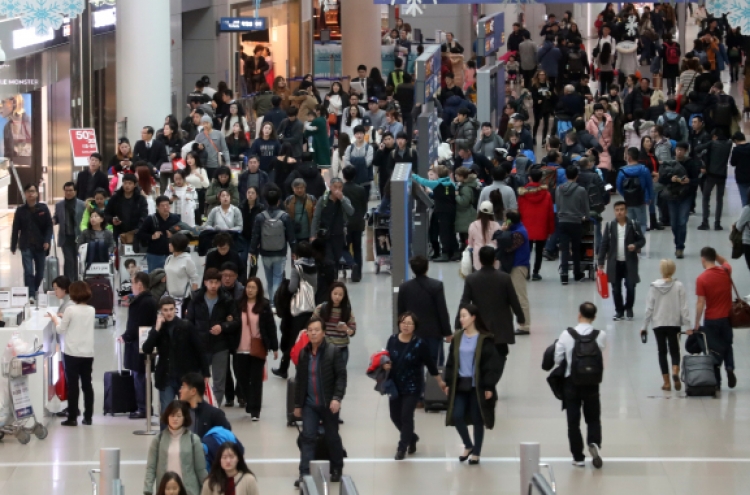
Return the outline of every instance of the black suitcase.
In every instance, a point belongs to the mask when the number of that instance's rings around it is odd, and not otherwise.
[[[426,372],[425,377],[424,406],[424,411],[442,411],[448,409],[448,397],[440,387],[435,379]],[[444,375],[444,367],[438,367],[440,376]]]
[[[117,344],[117,352],[118,370],[104,373],[104,401],[103,414],[113,414],[111,415],[135,412],[137,411],[137,404],[134,383],[134,378],[131,372],[127,370],[122,371],[122,357],[121,346]]]
[[[301,418],[294,416],[294,397],[295,379],[290,377],[287,381],[286,413],[287,421],[287,426],[295,426],[299,420],[301,422]]]

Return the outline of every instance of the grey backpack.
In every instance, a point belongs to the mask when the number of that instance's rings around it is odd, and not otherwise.
[[[284,212],[278,209],[272,217],[267,210],[262,213],[264,220],[261,231],[261,240],[260,238],[261,249],[265,251],[280,251],[285,249],[286,241],[286,230],[283,218]]]

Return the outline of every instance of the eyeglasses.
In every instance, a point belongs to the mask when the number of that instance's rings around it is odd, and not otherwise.
[[[412,322],[401,321],[400,324],[409,327],[413,327],[416,325]]]

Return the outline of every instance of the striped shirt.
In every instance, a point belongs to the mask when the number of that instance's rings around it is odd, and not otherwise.
[[[338,326],[341,316],[341,308],[333,307],[329,319],[325,321],[325,333],[327,342],[338,347],[343,347],[348,345],[350,341],[350,337],[347,332],[347,327],[356,333],[356,321],[352,312],[346,326]],[[314,315],[321,317],[321,309],[325,302],[314,309]]]

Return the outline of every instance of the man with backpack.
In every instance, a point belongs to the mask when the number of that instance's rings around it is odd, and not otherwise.
[[[369,199],[369,195],[373,178],[373,166],[374,148],[364,140],[365,130],[362,125],[356,125],[353,130],[355,141],[346,149],[343,160],[343,168],[350,165],[354,167],[356,173],[355,178],[356,184],[361,185],[366,191]]]
[[[268,208],[256,216],[250,244],[250,253],[255,256],[261,254],[267,283],[266,292],[269,301],[274,301],[275,292],[281,283],[286,263],[287,243],[293,252],[296,241],[293,220],[280,206],[281,191],[278,187],[272,184],[265,190],[264,197]]]
[[[349,250],[351,249],[353,260],[351,267],[352,273],[351,278],[352,282],[359,282],[361,279],[361,271],[363,263],[362,252],[362,237],[365,230],[365,218],[367,211],[369,196],[369,187],[367,190],[355,180],[357,174],[353,166],[345,166],[342,172],[344,180],[343,193],[351,202],[354,212],[348,219],[346,236],[347,248],[344,252],[344,257],[350,257]]]
[[[661,194],[664,197],[669,214],[670,223],[676,249],[675,256],[679,259],[683,259],[687,230],[687,223],[689,219],[690,211],[700,178],[700,170],[701,166],[698,160],[688,157],[689,145],[685,142],[679,142],[676,148],[676,160],[662,163],[659,170],[659,182],[663,188]]]
[[[688,130],[685,120],[677,111],[677,102],[673,99],[669,99],[665,104],[666,109],[665,113],[660,116],[657,121],[657,125],[662,126],[662,133],[664,137],[678,142],[687,141],[689,137]]]
[[[578,83],[583,75],[588,71],[589,62],[586,52],[580,49],[581,40],[577,38],[571,41],[571,45],[564,57],[563,63],[565,68],[565,75],[567,83],[574,84]]]
[[[714,230],[723,230],[720,222],[723,209],[723,201],[728,169],[728,164],[732,151],[733,143],[721,128],[717,127],[712,134],[712,140],[696,148],[696,152],[705,151],[705,163],[702,171],[705,177],[702,192],[702,210],[703,220],[697,230],[709,230],[710,202],[712,190],[716,186],[716,206]]]
[[[555,193],[555,202],[558,214],[558,229],[561,261],[560,276],[562,285],[568,285],[568,272],[569,260],[572,251],[573,260],[574,280],[581,281],[585,276],[580,267],[581,253],[581,241],[583,234],[583,221],[588,219],[590,209],[588,191],[577,183],[579,172],[578,166],[572,165],[566,169],[565,174],[567,181],[558,187]]]
[[[606,271],[608,279],[612,286],[615,309],[614,321],[633,320],[633,306],[635,299],[635,286],[640,281],[638,271],[639,258],[638,254],[645,244],[645,240],[639,221],[628,218],[626,205],[624,201],[618,201],[614,204],[615,220],[607,223],[605,227],[601,245],[598,254],[598,265],[600,270],[604,270],[606,261]],[[623,304],[622,291],[622,285],[624,281],[626,289],[626,300]]]
[[[714,124],[714,129],[719,128],[723,130],[726,136],[730,136],[733,125],[740,117],[740,113],[733,97],[725,93],[722,81],[715,82],[710,91],[711,95],[716,99],[712,109],[712,120]]]
[[[641,225],[647,225],[648,219],[648,205],[654,196],[653,191],[653,180],[650,171],[642,164],[638,162],[640,154],[638,148],[632,147],[627,150],[627,165],[620,169],[617,177],[616,186],[617,192],[624,197],[624,203],[627,208],[627,216],[632,219],[636,220]]]
[[[594,329],[592,325],[598,309],[592,302],[584,302],[579,306],[578,325],[563,331],[555,345],[554,361],[557,366],[566,363],[564,391],[564,407],[566,411],[570,449],[573,456],[573,465],[577,467],[585,467],[584,443],[580,428],[581,409],[587,425],[587,442],[594,467],[598,469],[602,467],[603,463],[599,453],[602,441],[601,414],[599,387],[603,374],[603,360],[602,351],[605,347],[606,336],[605,332]]]

